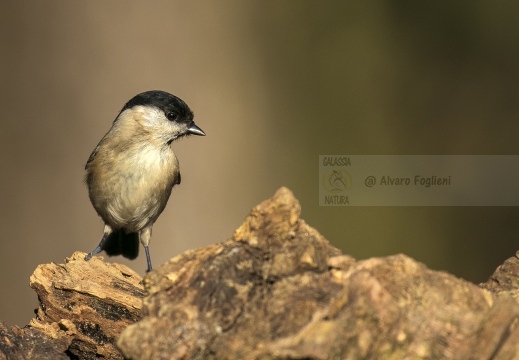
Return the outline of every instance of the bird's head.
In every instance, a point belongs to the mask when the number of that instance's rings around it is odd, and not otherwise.
[[[205,136],[204,131],[197,126],[193,120],[194,115],[186,103],[179,98],[169,93],[163,91],[153,90],[138,94],[125,104],[121,111],[114,122],[114,127],[119,128],[127,137],[148,137],[150,141],[157,141],[169,144],[176,139],[190,135],[194,135]]]

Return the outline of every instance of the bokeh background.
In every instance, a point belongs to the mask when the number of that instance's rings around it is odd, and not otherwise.
[[[318,155],[323,154],[519,154],[519,110],[519,4],[482,1],[387,1],[373,2],[297,0],[150,1],[24,1],[0,1],[0,234],[0,319],[10,325],[28,323],[38,302],[28,279],[39,263],[62,262],[76,250],[89,251],[99,242],[103,225],[91,206],[83,180],[84,163],[125,102],[142,90],[161,89],[174,93],[186,101],[194,111],[197,123],[207,134],[206,138],[192,137],[172,145],[181,162],[182,184],[174,190],[168,206],[155,226],[150,251],[155,266],[187,250],[228,239],[252,207],[271,196],[282,184],[292,189],[302,205],[302,217],[339,248],[359,259],[403,252],[434,269],[445,270],[476,283],[485,281],[495,268],[519,248],[519,209],[515,207],[318,207]],[[142,255],[131,263],[119,257],[108,260],[122,262],[144,275],[145,259]]]

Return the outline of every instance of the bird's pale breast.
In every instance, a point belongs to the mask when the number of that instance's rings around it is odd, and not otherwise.
[[[96,210],[106,223],[116,229],[122,228],[129,232],[137,232],[156,220],[165,207],[173,186],[179,173],[177,159],[169,147],[158,147],[147,144],[138,144],[119,153],[113,149],[100,147],[96,156],[89,165],[87,179],[91,200]]]

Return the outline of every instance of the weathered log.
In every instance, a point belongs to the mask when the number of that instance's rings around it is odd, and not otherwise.
[[[38,266],[30,280],[30,286],[36,291],[40,303],[36,318],[31,320],[29,327],[40,330],[51,338],[69,340],[68,353],[82,359],[101,357],[116,359],[123,359],[122,355],[115,347],[115,343],[122,330],[139,319],[142,306],[142,299],[145,294],[140,276],[124,265],[105,263],[101,257],[94,257],[89,262],[84,261],[85,253],[77,252],[63,264],[47,264]]]
[[[36,329],[30,328],[20,328],[14,325],[10,330],[0,321],[0,360],[48,359],[65,360],[70,358],[66,353],[71,341],[67,337],[55,338],[51,338],[44,333]]]
[[[83,253],[76,253],[64,264],[40,265],[31,278],[31,285],[38,294],[40,305],[35,319],[25,329],[0,327],[0,358],[22,358],[40,342],[51,346],[49,352],[85,359],[98,357],[144,359],[400,359],[519,359],[519,260],[516,256],[507,260],[486,283],[479,286],[439,271],[434,271],[403,255],[357,261],[343,254],[300,218],[300,205],[288,189],[282,187],[272,198],[255,207],[231,239],[221,243],[187,252],[172,259],[147,275],[142,288],[140,277],[125,266],[104,263],[99,256],[85,263]]]

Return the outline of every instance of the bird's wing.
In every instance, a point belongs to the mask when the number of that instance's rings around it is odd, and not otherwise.
[[[87,169],[89,165],[94,159],[98,153],[101,144],[98,144],[91,154],[86,164],[85,165],[85,169]]]
[[[180,171],[177,170],[175,175],[175,179],[174,184],[177,185],[181,183],[181,176]]]

